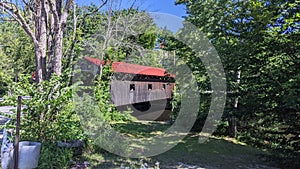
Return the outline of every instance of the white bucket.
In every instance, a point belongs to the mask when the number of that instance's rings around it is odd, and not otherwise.
[[[30,169],[37,168],[38,166],[39,157],[41,148],[41,143],[37,142],[22,141],[24,142],[19,142],[19,153],[18,168],[21,169]]]

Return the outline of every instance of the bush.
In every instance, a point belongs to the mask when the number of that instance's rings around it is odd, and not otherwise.
[[[111,97],[109,89],[109,83],[111,72],[107,67],[104,70],[102,78],[96,77],[94,83],[89,86],[80,86],[81,90],[77,91],[78,96],[74,97],[76,101],[76,110],[81,120],[81,123],[86,132],[90,137],[90,142],[89,146],[94,150],[99,149],[100,146],[104,147],[108,150],[119,151],[128,149],[127,144],[120,144],[120,140],[123,140],[122,136],[118,135],[118,134],[109,124],[113,122],[127,122],[135,119],[130,115],[130,111],[119,112],[111,101]]]
[[[38,169],[39,168],[42,169],[51,169],[55,168],[60,169],[64,169],[69,168],[70,164],[70,159],[72,159],[73,153],[71,149],[67,148],[62,148],[57,146],[57,144],[51,143],[43,143],[40,156]]]
[[[110,70],[105,69],[104,76],[101,80],[96,80],[95,87],[91,90],[91,86],[79,86],[80,82],[70,86],[64,78],[67,77],[53,75],[49,81],[44,81],[37,85],[30,79],[30,76],[21,76],[19,82],[11,84],[11,89],[13,96],[5,98],[5,105],[17,105],[17,96],[31,96],[33,99],[23,101],[22,105],[26,105],[22,114],[20,132],[21,140],[40,142],[42,143],[42,149],[39,164],[39,168],[65,168],[69,166],[69,162],[72,158],[74,152],[70,149],[57,147],[57,142],[71,142],[75,140],[81,140],[88,143],[92,146],[98,144],[105,144],[106,146],[117,145],[116,147],[111,147],[111,149],[127,149],[122,145],[118,144],[118,139],[115,140],[116,144],[112,144],[113,140],[107,140],[106,137],[110,136],[117,135],[109,125],[104,122],[126,121],[130,121],[134,118],[128,113],[120,113],[111,102],[109,90],[109,84]],[[91,131],[105,133],[97,137],[93,137],[94,140],[88,140],[87,135],[91,136]],[[12,120],[5,128],[15,128],[15,120]],[[82,91],[92,91],[93,97],[86,94]],[[75,92],[81,88],[88,88],[79,92]],[[76,93],[81,95],[76,97]]]
[[[26,105],[22,112],[20,131],[20,140],[33,141],[42,143],[42,147],[39,165],[40,168],[65,168],[69,165],[68,163],[72,158],[72,150],[60,148],[56,145],[58,141],[67,142],[75,140],[86,140],[86,137],[80,124],[79,118],[75,111],[75,104],[72,99],[72,94],[75,86],[69,86],[62,77],[54,76],[48,81],[44,81],[38,85],[30,81],[29,77],[23,76],[21,77],[19,82],[12,84],[13,97],[6,97],[6,104],[13,105],[17,105],[16,99],[18,95],[25,96],[30,96],[33,98],[29,100],[24,100],[22,105]],[[15,127],[15,120],[12,120],[6,127]]]

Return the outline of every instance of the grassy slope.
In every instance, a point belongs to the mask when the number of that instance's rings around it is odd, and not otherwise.
[[[249,168],[275,168],[275,163],[270,162],[267,157],[271,155],[266,152],[237,142],[233,140],[221,138],[209,138],[205,143],[199,144],[197,135],[193,134],[189,134],[184,140],[172,149],[162,154],[152,157],[142,159],[153,167],[156,161],[160,162],[160,168],[220,168],[225,169],[242,168],[244,169]],[[118,129],[121,132],[132,138],[142,138],[154,136],[161,133],[170,126],[165,124],[148,122],[138,122],[127,124],[124,123],[114,124],[114,128]],[[98,152],[86,155],[87,160],[89,160],[95,168],[119,168],[122,163],[126,166],[138,166],[140,159],[129,159],[116,156],[109,153]]]

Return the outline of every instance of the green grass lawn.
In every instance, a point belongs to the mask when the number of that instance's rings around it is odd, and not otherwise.
[[[266,169],[278,168],[276,161],[271,161],[269,157],[273,155],[266,151],[263,151],[239,142],[233,139],[212,137],[203,143],[199,144],[199,134],[191,133],[173,148],[165,153],[155,156],[146,158],[136,159],[123,158],[101,150],[88,153],[86,153],[84,157],[92,164],[92,168],[120,168],[121,165],[126,166],[135,166],[132,168],[139,168],[141,159],[154,168],[156,162],[159,162],[160,168],[213,168],[229,169],[238,168],[245,169],[249,168]],[[162,134],[170,125],[156,122],[134,122],[132,123],[121,123],[113,124],[112,126],[129,137],[142,139]]]

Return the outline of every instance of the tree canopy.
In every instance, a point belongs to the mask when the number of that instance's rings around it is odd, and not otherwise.
[[[258,1],[254,0],[248,1],[219,1],[211,0],[205,1],[177,0],[177,4],[186,4],[188,16],[186,20],[197,26],[210,40],[217,50],[222,60],[226,72],[228,89],[233,94],[228,94],[227,105],[227,110],[224,115],[224,119],[228,119],[229,126],[237,126],[238,133],[237,136],[243,140],[247,140],[258,144],[277,147],[285,146],[290,149],[297,149],[299,142],[297,128],[299,128],[299,76],[299,56],[299,42],[297,38],[300,34],[300,6],[298,1]],[[232,118],[237,118],[237,124],[232,123]]]

